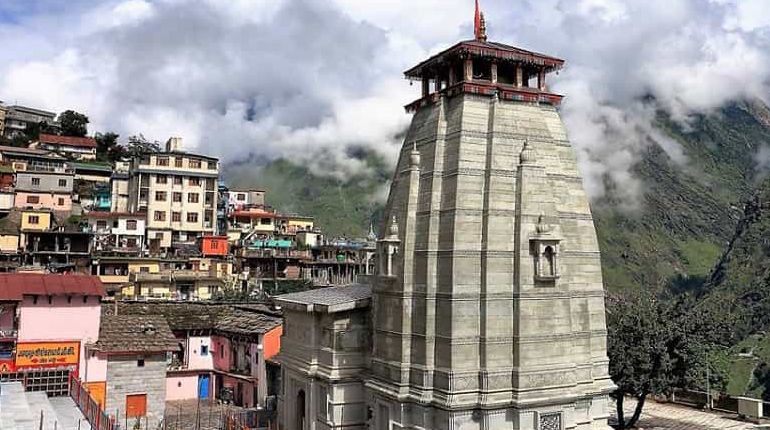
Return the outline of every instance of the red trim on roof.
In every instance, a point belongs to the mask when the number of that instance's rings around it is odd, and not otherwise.
[[[64,136],[45,134],[39,134],[39,142],[42,143],[49,144],[95,148],[97,147],[97,142],[92,138],[87,138]]]
[[[104,286],[98,276],[90,275],[55,274],[8,273],[10,274],[0,274],[0,301],[21,301],[24,295],[87,295],[103,297],[107,295]]]
[[[140,219],[146,218],[146,213],[139,213],[117,212],[105,212],[94,211],[83,214],[83,218],[96,219],[100,219],[123,218],[142,218]]]

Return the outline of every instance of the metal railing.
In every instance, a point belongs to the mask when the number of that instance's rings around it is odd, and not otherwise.
[[[101,406],[93,398],[79,379],[71,377],[69,387],[69,395],[76,404],[83,414],[93,430],[115,430],[115,419],[108,416]]]

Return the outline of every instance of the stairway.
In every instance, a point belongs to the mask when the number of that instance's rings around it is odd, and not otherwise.
[[[20,382],[0,383],[0,430],[51,430],[90,430],[90,426],[85,419],[73,401],[68,397],[58,397],[50,398],[43,392],[25,392]],[[42,428],[41,425],[41,411],[42,413]]]

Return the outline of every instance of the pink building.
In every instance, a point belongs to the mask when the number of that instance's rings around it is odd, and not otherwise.
[[[67,386],[59,387],[63,381],[67,381],[70,375],[78,376],[87,368],[91,361],[87,346],[96,342],[99,334],[101,299],[107,293],[98,277],[83,275],[35,274],[13,274],[0,274],[0,371],[7,379],[23,381],[26,385],[40,383],[46,386],[36,387],[56,395]],[[52,372],[54,377],[41,380],[31,377],[43,371]]]
[[[17,191],[14,206],[18,208],[49,209],[59,211],[72,211],[72,199],[70,195],[66,194],[59,194],[43,192],[29,192]]]

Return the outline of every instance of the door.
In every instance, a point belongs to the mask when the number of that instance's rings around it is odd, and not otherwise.
[[[146,415],[146,394],[141,394],[137,395],[126,395],[126,415],[128,418],[137,417],[142,417]]]
[[[198,382],[198,394],[200,399],[209,399],[209,375],[199,375]]]

